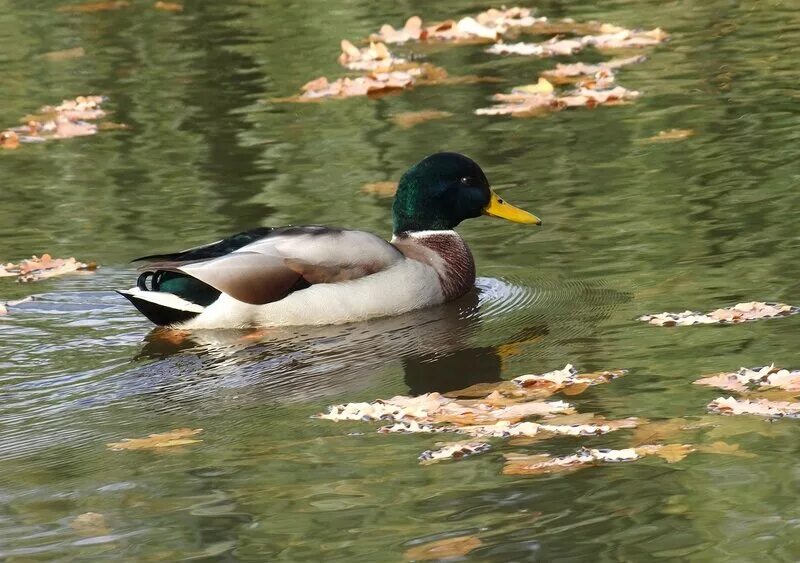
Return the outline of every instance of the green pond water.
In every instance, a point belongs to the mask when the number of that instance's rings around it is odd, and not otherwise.
[[[702,374],[770,363],[800,368],[800,316],[731,326],[657,328],[634,320],[643,313],[708,309],[754,299],[800,303],[800,243],[797,226],[800,125],[797,64],[800,59],[800,13],[797,2],[683,1],[540,2],[539,14],[669,30],[673,40],[647,52],[649,60],[619,71],[619,83],[643,93],[632,105],[568,111],[532,119],[474,116],[492,93],[530,82],[557,62],[602,60],[597,51],[558,60],[489,55],[478,44],[417,50],[452,73],[501,77],[506,83],[422,87],[394,96],[299,105],[270,103],[318,75],[338,76],[338,44],[418,13],[431,20],[476,13],[490,6],[479,2],[366,2],[185,1],[183,13],[162,12],[143,0],[116,11],[81,13],[58,12],[58,1],[0,2],[0,125],[10,126],[40,106],[83,94],[106,94],[112,120],[130,128],[0,152],[0,261],[42,253],[98,261],[100,270],[26,284],[0,278],[0,299],[38,296],[0,320],[0,559],[13,562],[46,560],[207,561],[402,561],[410,548],[445,538],[474,535],[483,543],[462,558],[473,561],[796,560],[800,554],[800,505],[797,501],[800,421],[709,416],[705,404],[724,392],[690,384]],[[541,230],[483,218],[459,227],[474,251],[480,277],[475,294],[449,306],[355,325],[267,331],[258,338],[237,331],[207,331],[172,339],[158,333],[112,290],[134,285],[133,256],[194,246],[255,225],[322,223],[389,234],[391,200],[359,191],[366,182],[396,180],[408,165],[439,149],[461,151],[478,161],[503,196],[543,218]],[[629,447],[632,430],[588,438],[560,438],[523,446],[494,440],[492,452],[457,462],[420,466],[416,456],[449,436],[376,434],[377,423],[336,423],[309,418],[330,404],[451,389],[560,368],[569,362],[584,370],[627,368],[627,376],[568,399],[579,411],[707,424],[667,440],[695,444],[724,441],[754,455],[747,457],[695,453],[672,465],[654,457],[545,476],[503,476],[503,453],[571,454],[581,446]],[[202,443],[159,451],[109,451],[107,443],[182,427],[203,428]],[[453,116],[402,130],[391,116],[424,109],[452,112]],[[89,511],[104,515],[107,531],[88,535],[74,529],[74,518]],[[669,128],[695,129],[694,137],[666,144],[645,139]],[[42,53],[83,46],[82,58],[49,62]]]

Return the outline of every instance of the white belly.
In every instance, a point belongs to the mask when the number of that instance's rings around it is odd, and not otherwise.
[[[404,260],[386,270],[356,280],[327,284],[318,284],[290,294],[282,300],[263,305],[253,305],[244,303],[224,294],[198,316],[180,325],[184,328],[222,328],[229,327],[315,325],[338,324],[403,313],[413,310],[439,304],[445,301],[438,275],[432,266],[413,260]]]

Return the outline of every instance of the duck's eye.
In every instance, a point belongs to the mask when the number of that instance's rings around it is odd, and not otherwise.
[[[459,181],[462,185],[469,185],[470,183],[470,178],[468,177],[461,177]]]

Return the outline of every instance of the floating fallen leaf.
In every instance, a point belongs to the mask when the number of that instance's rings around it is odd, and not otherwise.
[[[683,444],[668,444],[666,445],[647,445],[635,447],[635,451],[640,455],[655,455],[662,458],[669,463],[675,463],[682,460],[695,450],[691,445]]]
[[[179,3],[158,1],[154,4],[154,8],[164,11],[179,12],[183,11],[183,5]]]
[[[18,264],[8,263],[2,267],[0,264],[0,277],[13,276],[17,276],[17,281],[22,282],[28,282],[57,276],[80,270],[94,271],[98,266],[93,262],[87,263],[78,262],[72,257],[65,259],[54,259],[48,254],[44,254],[40,257],[34,256],[31,259],[23,260]]]
[[[546,79],[540,77],[537,83],[535,84],[517,87],[513,90],[526,94],[551,94],[554,90],[553,85]]]
[[[660,131],[659,133],[646,139],[646,140],[654,142],[679,140],[687,138],[695,135],[695,129],[670,129]]]
[[[632,440],[635,447],[645,444],[650,444],[673,438],[677,434],[681,433],[689,429],[690,422],[682,418],[676,418],[674,419],[651,421],[637,427],[633,434]]]
[[[755,454],[741,450],[739,444],[731,444],[721,441],[717,441],[710,444],[700,445],[696,446],[696,451],[707,453],[725,455],[729,455],[739,457],[750,458],[757,457]]]
[[[375,71],[363,76],[353,78],[347,77],[337,79],[331,82],[325,77],[316,78],[302,86],[302,95],[285,98],[273,98],[272,102],[305,102],[318,101],[328,98],[338,99],[361,96],[375,96],[410,88],[417,85],[456,84],[487,82],[498,82],[498,78],[474,76],[460,76],[452,77],[443,69],[427,63],[421,64],[409,64],[387,72]]]
[[[445,460],[459,459],[473,455],[475,455],[489,451],[492,447],[484,442],[454,442],[446,445],[436,450],[427,450],[421,453],[418,459],[424,464],[430,464]]]
[[[25,125],[12,128],[0,133],[0,143],[3,147],[14,148],[20,143],[31,143],[57,139],[63,139],[97,134],[98,126],[88,122],[105,117],[106,113],[101,106],[105,99],[101,96],[80,96],[72,100],[65,100],[57,106],[42,106],[37,114],[26,116],[23,120]]]
[[[111,531],[106,522],[105,518],[102,514],[94,512],[87,512],[77,516],[70,522],[70,526],[75,533],[82,536],[92,537],[108,535]]]
[[[599,35],[590,35],[582,38],[583,45],[590,45],[598,49],[620,49],[648,47],[660,44],[669,38],[668,34],[659,28],[645,31],[622,29]]]
[[[366,47],[359,49],[347,40],[341,40],[341,46],[342,52],[339,57],[338,62],[347,68],[353,70],[380,72],[388,72],[395,69],[396,66],[407,64],[407,60],[393,56],[389,51],[385,44],[381,42],[372,42]]]
[[[386,24],[381,27],[378,34],[369,38],[376,41],[382,41],[386,43],[404,43],[411,40],[416,40],[420,39],[422,32],[422,20],[417,16],[412,16],[406,22],[403,28],[396,30],[390,25]]]
[[[499,34],[503,34],[514,28],[527,28],[547,21],[547,17],[534,17],[532,10],[527,8],[515,7],[505,9],[496,9],[492,8],[478,14],[474,19],[482,25],[495,30]]]
[[[59,12],[90,13],[105,11],[115,10],[127,7],[131,4],[127,1],[123,0],[116,0],[114,1],[109,1],[93,2],[78,4],[74,4],[61,6],[56,9]]]
[[[542,57],[565,56],[572,55],[582,50],[584,45],[581,41],[572,39],[563,39],[553,38],[547,41],[539,43],[527,43],[521,42],[508,44],[500,42],[486,49],[486,53],[506,55],[510,54]]]
[[[695,384],[712,386],[727,390],[743,393],[752,390],[762,391],[773,388],[780,389],[795,394],[800,393],[800,370],[789,370],[776,368],[772,365],[754,368],[741,368],[735,372],[722,373],[704,377],[694,382]]]
[[[10,130],[0,132],[0,147],[4,149],[15,149],[19,147],[20,142],[19,137],[15,131]]]
[[[567,83],[575,81],[578,78],[585,76],[594,76],[598,73],[612,71],[627,65],[642,62],[647,58],[640,55],[631,57],[619,59],[614,59],[596,64],[587,64],[582,62],[571,64],[557,64],[555,69],[548,70],[541,73],[542,76],[555,83]]]
[[[430,542],[415,546],[407,550],[404,555],[406,559],[413,561],[445,560],[451,558],[461,557],[483,545],[480,539],[474,536],[458,536]]]
[[[776,401],[772,401],[765,399],[750,400],[748,399],[738,400],[733,397],[721,397],[711,401],[708,405],[708,409],[713,412],[731,415],[748,414],[771,418],[788,417],[800,417],[800,402]]]
[[[672,313],[668,312],[642,316],[638,319],[659,326],[685,326],[697,324],[734,324],[747,321],[788,316],[800,312],[800,307],[793,306],[781,303],[761,302],[747,302],[738,304],[732,307],[718,309],[705,314],[687,310],[681,313]]]
[[[80,58],[85,56],[85,49],[82,47],[78,47],[74,48],[57,51],[53,51],[44,54],[40,57],[51,62],[58,62]]]
[[[429,121],[447,118],[452,116],[453,114],[445,111],[431,110],[422,110],[420,111],[406,112],[394,115],[391,119],[395,124],[404,129],[413,127],[415,125]]]
[[[509,115],[519,117],[525,117],[575,107],[587,107],[591,108],[601,105],[615,105],[627,102],[638,97],[640,92],[628,90],[620,86],[611,87],[607,81],[602,83],[598,82],[591,86],[605,86],[601,89],[594,87],[581,87],[561,95],[540,92],[526,93],[525,87],[512,89],[511,94],[497,94],[493,96],[494,100],[501,103],[488,108],[481,108],[474,111],[478,115]]]
[[[319,414],[317,418],[336,421],[346,420],[401,421],[409,421],[414,420],[421,423],[444,423],[469,424],[492,423],[502,420],[513,421],[532,416],[542,416],[559,413],[572,412],[571,405],[562,401],[546,402],[534,401],[496,408],[485,404],[466,402],[448,398],[434,392],[414,397],[397,396],[390,399],[376,401],[372,403],[352,403],[330,406],[327,413]]]
[[[633,461],[647,454],[641,452],[637,449],[630,448],[621,450],[606,450],[582,448],[576,454],[560,457],[552,457],[548,454],[542,454],[530,456],[514,454],[505,454],[506,463],[503,469],[503,475],[536,475],[552,473],[573,471],[600,462],[607,462],[611,463]]]
[[[111,443],[107,444],[108,448],[115,451],[126,450],[136,450],[155,449],[187,445],[201,442],[202,440],[190,438],[202,432],[202,429],[196,429],[182,428],[163,433],[150,434],[147,438],[124,439],[120,442]]]
[[[386,181],[381,182],[375,182],[366,184],[361,187],[360,191],[366,194],[374,195],[382,197],[393,197],[396,192],[398,186],[398,182]]]

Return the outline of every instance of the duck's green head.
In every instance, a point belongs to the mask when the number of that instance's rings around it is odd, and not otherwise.
[[[429,230],[450,230],[466,219],[487,215],[504,218],[513,222],[540,225],[541,221],[537,217],[506,202],[491,189],[483,171],[475,162],[461,154],[442,152],[427,157],[410,168],[401,178],[393,205],[393,233]]]

